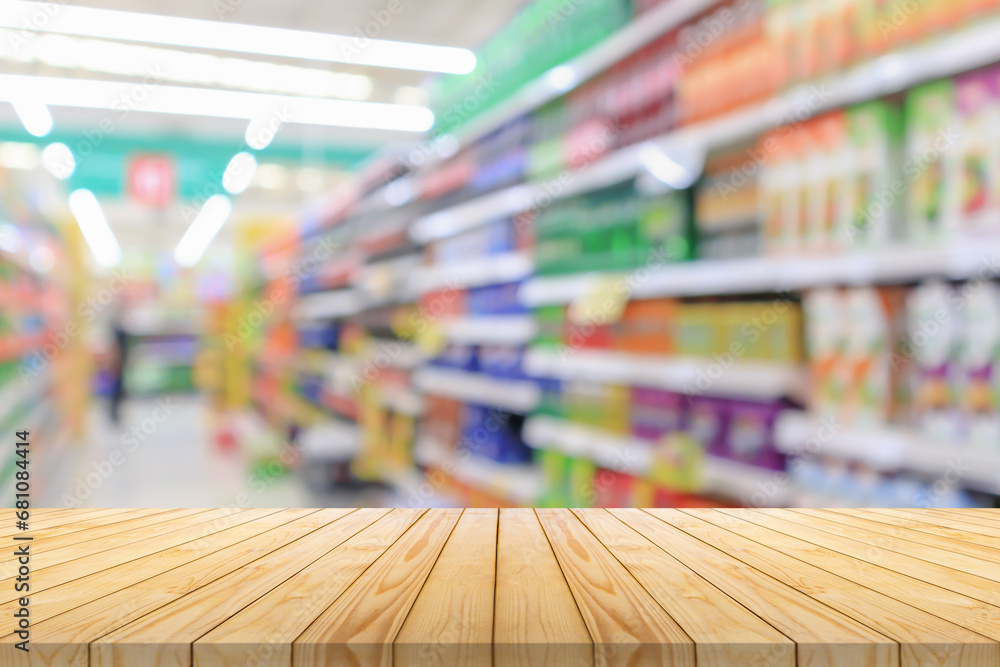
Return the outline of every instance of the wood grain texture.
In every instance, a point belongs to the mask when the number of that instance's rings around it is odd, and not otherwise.
[[[975,667],[1000,665],[1000,512],[976,510],[581,510],[263,509],[141,510],[49,510],[36,513],[31,555],[31,653],[18,650],[13,614],[20,608],[12,574],[1,580],[0,615],[10,623],[0,631],[0,667],[159,667],[426,666],[569,667],[669,665],[707,667]]]
[[[411,527],[322,614],[308,628],[295,642],[293,648],[293,664],[297,667],[319,667],[342,664],[360,667],[391,666],[393,657],[392,644],[423,584],[461,514],[461,510],[439,510],[426,513]]]
[[[424,584],[394,642],[394,663],[396,667],[475,667],[490,663],[492,656],[494,593],[495,588],[498,509],[467,509],[463,513]]]
[[[567,509],[538,509],[537,515],[561,566],[567,582],[594,641],[595,665],[666,664],[682,666],[695,664],[694,642],[589,530]]]
[[[593,664],[593,642],[558,563],[534,511],[529,509],[501,509],[498,534],[494,635],[494,660],[496,667],[585,667]]]
[[[292,660],[292,642],[327,608],[423,514],[423,510],[397,509],[386,514],[367,528],[225,621],[194,644],[193,653],[195,665],[210,665],[214,667],[240,667],[258,660],[263,664],[289,666]]]
[[[764,547],[741,535],[725,530],[699,519],[675,512],[665,516],[664,520],[709,543],[750,566],[822,602],[832,608],[871,626],[900,644],[900,663],[902,667],[920,667],[924,665],[943,665],[981,667],[1000,663],[1000,644],[918,608],[911,606],[770,548]]]
[[[925,582],[810,543],[792,536],[753,523],[754,512],[726,513],[708,510],[682,510],[686,513],[722,528],[864,586],[917,608],[925,609],[946,620],[994,640],[1000,639],[1000,608]]]
[[[661,510],[609,510],[614,514],[641,532],[655,544],[680,560],[787,636],[795,641],[798,665],[833,667],[887,667],[899,665],[898,643],[845,614],[835,611],[806,593],[773,578],[753,568],[662,520],[671,515]],[[759,662],[766,664],[782,655],[763,656]]]
[[[721,667],[737,664],[751,664],[761,656],[776,656],[772,664],[776,667],[795,665],[794,643],[775,629],[637,532],[609,513],[577,510],[576,514],[580,519],[695,642],[697,663],[700,667]]]

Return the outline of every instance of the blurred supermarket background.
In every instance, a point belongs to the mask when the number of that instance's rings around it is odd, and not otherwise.
[[[0,1],[0,439],[30,428],[32,492],[36,506],[997,506],[1000,495],[1000,40],[1000,0],[282,0],[89,0],[71,4]],[[20,462],[10,446],[0,458],[2,501],[12,504]]]

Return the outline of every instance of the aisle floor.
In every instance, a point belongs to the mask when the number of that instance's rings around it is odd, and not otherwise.
[[[121,424],[115,425],[108,419],[105,403],[94,403],[89,415],[87,432],[78,445],[78,453],[69,457],[62,470],[52,472],[53,480],[41,502],[42,506],[121,507],[221,507],[225,506],[294,507],[307,504],[310,499],[298,479],[291,474],[272,480],[262,488],[257,484],[251,490],[248,478],[250,472],[245,458],[239,450],[224,452],[212,440],[209,424],[210,408],[201,396],[170,396],[151,399],[130,399],[123,404]],[[249,499],[249,504],[242,502],[244,492]]]

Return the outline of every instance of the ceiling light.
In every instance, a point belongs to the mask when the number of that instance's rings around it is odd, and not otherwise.
[[[277,95],[239,91],[169,86],[150,81],[135,83],[20,75],[0,74],[0,101],[16,101],[31,95],[45,105],[118,110],[132,109],[150,112],[252,120],[273,115],[275,109],[281,110],[287,122],[312,125],[354,127],[417,132],[427,131],[433,125],[434,115],[429,109],[423,107]]]
[[[0,26],[21,30],[27,25],[40,32],[169,45],[216,51],[230,51],[272,56],[402,69],[461,74],[471,72],[476,66],[476,56],[467,49],[373,39],[365,35],[343,36],[306,31],[76,6],[60,3],[56,12],[45,12],[46,22],[32,21],[32,15],[45,11],[46,3],[19,0],[0,0]]]
[[[110,268],[118,264],[121,259],[121,249],[95,196],[89,189],[79,189],[72,192],[69,197],[69,203],[71,211],[76,219],[86,241],[97,260],[102,266]]]
[[[18,97],[7,98],[12,103],[15,112],[27,131],[34,136],[43,137],[50,133],[53,128],[53,119],[49,111],[44,104],[22,94]]]
[[[70,149],[64,143],[56,142],[48,145],[42,152],[41,157],[42,163],[45,167],[52,175],[61,180],[67,179],[74,173],[76,165],[75,159]]]
[[[231,159],[222,178],[223,187],[231,194],[240,194],[246,190],[254,176],[257,165],[256,160],[253,155],[247,152],[240,152]]]
[[[197,263],[230,215],[232,208],[230,199],[223,195],[215,195],[208,199],[183,236],[175,249],[174,256],[178,264],[185,267],[190,267]]]
[[[39,161],[39,152],[37,148],[34,144],[14,142],[0,143],[0,166],[8,169],[31,170],[37,168]]]
[[[337,97],[354,100],[365,100],[371,95],[373,83],[369,76],[260,61],[93,39],[83,39],[50,34],[38,36],[23,43],[18,42],[18,31],[0,29],[0,58],[27,63],[37,62],[48,66],[144,78],[154,73],[158,79],[166,81],[316,97]]]

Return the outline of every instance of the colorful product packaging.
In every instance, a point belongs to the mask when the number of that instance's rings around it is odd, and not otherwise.
[[[965,234],[974,235],[1000,231],[1000,192],[995,187],[1000,184],[1000,88],[1000,68],[966,74],[956,79],[955,88],[961,131],[956,147],[958,158],[961,184],[960,189],[959,213]]]
[[[905,421],[905,411],[909,403],[909,371],[911,360],[902,346],[903,338],[906,331],[906,289],[894,287],[866,287],[847,290],[846,305],[849,321],[848,339],[845,355],[849,376],[845,405],[845,420],[858,427],[876,427],[895,421]]]
[[[964,299],[962,343],[960,359],[960,408],[966,422],[967,441],[973,446],[1000,451],[1000,287],[994,282],[969,283],[959,295]]]
[[[933,280],[914,289],[908,301],[908,330],[904,352],[913,359],[913,384],[912,395],[914,423],[921,432],[929,436],[955,440],[961,438],[961,426],[957,402],[958,368],[955,357],[961,341],[961,324],[951,288],[943,282]]]
[[[954,136],[961,130],[957,113],[954,83],[949,80],[942,80],[913,89],[907,96],[905,106],[907,132],[906,143],[906,160],[903,166],[903,178],[908,190],[907,235],[908,239],[919,244],[935,244],[953,239],[958,236],[960,229],[961,174]]]
[[[853,162],[853,195],[854,225],[848,239],[851,246],[862,247],[882,246],[901,237],[902,213],[905,205],[903,184],[897,179],[901,167],[903,127],[900,110],[892,103],[882,100],[876,100],[849,109],[847,115]]]

